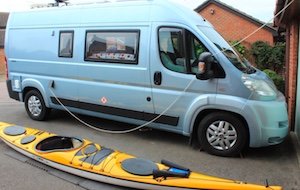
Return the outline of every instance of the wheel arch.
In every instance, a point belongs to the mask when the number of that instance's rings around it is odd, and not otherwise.
[[[40,93],[43,98],[44,102],[47,108],[48,106],[49,108],[49,103],[47,97],[46,99],[46,95],[45,88],[43,86],[40,81],[33,79],[26,79],[22,81],[22,88],[23,86],[22,95],[22,101],[24,101],[26,93],[27,93],[31,90],[36,90]]]
[[[247,134],[247,141],[246,146],[249,146],[250,134],[249,126],[245,118],[240,114],[239,113],[223,109],[209,108],[199,111],[192,125],[190,133],[191,133],[190,138],[190,144],[193,146],[199,146],[199,144],[197,132],[198,126],[201,120],[208,115],[215,112],[225,112],[233,115],[242,121],[242,122],[246,128]]]

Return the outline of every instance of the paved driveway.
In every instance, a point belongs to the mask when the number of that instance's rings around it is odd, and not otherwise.
[[[284,143],[279,145],[270,147],[255,149],[250,149],[245,153],[244,158],[224,158],[210,155],[191,148],[188,144],[188,138],[174,134],[155,130],[149,131],[137,131],[132,133],[120,135],[107,134],[98,132],[81,125],[66,113],[61,111],[53,111],[51,116],[48,121],[44,122],[33,121],[27,115],[23,103],[17,102],[8,98],[5,82],[2,75],[0,82],[0,121],[8,122],[24,126],[28,126],[60,134],[83,137],[105,146],[158,162],[162,159],[166,159],[190,168],[195,171],[201,171],[208,174],[228,178],[241,180],[255,183],[264,184],[266,179],[272,184],[281,185],[288,190],[300,190],[300,172],[292,141],[290,136]],[[56,189],[97,189],[106,190],[129,189],[89,181],[84,179],[75,177],[44,166],[26,158],[13,151],[1,141],[0,143],[0,190],[8,190],[41,189],[45,190]],[[122,129],[131,127],[130,125],[106,120],[83,116],[79,116],[94,125],[100,126],[104,128]]]

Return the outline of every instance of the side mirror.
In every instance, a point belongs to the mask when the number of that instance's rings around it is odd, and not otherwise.
[[[201,53],[198,59],[198,73],[196,75],[197,79],[204,80],[206,80],[214,78],[214,73],[213,73],[211,65],[214,63],[214,59],[211,53],[209,52],[205,52]]]

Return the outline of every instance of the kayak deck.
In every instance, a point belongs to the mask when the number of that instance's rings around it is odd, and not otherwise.
[[[219,190],[224,189],[245,189],[273,189],[280,190],[282,187],[275,186],[267,187],[259,185],[249,184],[242,182],[214,177],[199,173],[192,172],[188,169],[167,161],[160,163],[155,163],[149,160],[138,158],[122,152],[110,149],[85,139],[74,137],[61,136],[36,129],[22,127],[0,122],[0,136],[3,141],[11,147],[27,156],[45,164],[70,173],[98,181],[124,186],[143,189],[178,189],[214,189]]]

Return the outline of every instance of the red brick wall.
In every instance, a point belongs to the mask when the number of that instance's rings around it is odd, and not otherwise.
[[[240,40],[242,39],[251,33],[258,28],[259,28],[259,26],[237,15],[214,4],[210,4],[199,12],[199,14],[209,21],[210,23],[214,25],[215,29],[228,41]],[[258,40],[266,41],[273,45],[273,36],[271,32],[265,29],[263,29],[257,32],[257,33],[246,40],[243,44],[249,48],[252,43]],[[214,10],[214,14],[211,14],[211,10]]]
[[[4,49],[0,48],[0,75],[5,74],[5,66],[4,53]]]
[[[286,50],[288,58],[287,57],[288,60],[287,65],[288,63],[287,75],[288,77],[286,81],[286,86],[288,87],[286,91],[286,96],[288,104],[288,110],[289,118],[291,129],[294,129],[295,115],[296,95],[297,78],[298,54],[299,33],[298,29],[299,27],[298,23],[299,21],[295,20],[297,21],[291,21],[289,26],[287,28],[287,43]]]

